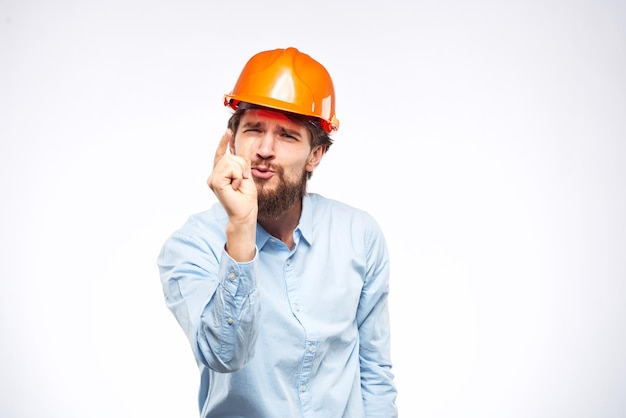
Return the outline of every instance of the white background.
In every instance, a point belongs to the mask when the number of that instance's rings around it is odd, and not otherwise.
[[[391,303],[394,365],[400,416],[432,418],[612,418],[626,415],[626,4],[618,0],[430,1],[341,2],[235,1],[150,1],[146,0],[68,1],[0,0],[0,395],[0,418],[196,417],[197,372],[186,338],[164,304],[155,260],[162,242],[191,215],[215,202],[205,183],[229,113],[221,104],[248,58],[261,50],[294,46],[322,62],[334,77],[341,130],[310,185],[310,189],[371,211],[385,229],[392,257]]]

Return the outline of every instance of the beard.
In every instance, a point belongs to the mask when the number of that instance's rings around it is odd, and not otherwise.
[[[303,172],[298,180],[294,181],[288,181],[285,177],[285,173],[283,167],[278,167],[274,170],[279,181],[275,189],[266,189],[267,180],[254,178],[257,188],[258,214],[258,219],[276,220],[286,211],[303,198],[306,192],[307,176],[307,172],[303,170]]]

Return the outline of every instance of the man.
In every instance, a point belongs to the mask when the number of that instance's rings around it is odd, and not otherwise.
[[[225,96],[225,103],[235,111],[218,146],[208,184],[220,202],[207,211],[190,217],[186,224],[166,241],[158,260],[166,303],[187,335],[200,370],[199,405],[202,417],[292,418],[297,417],[396,417],[396,390],[391,371],[388,302],[389,263],[386,244],[380,228],[369,214],[339,202],[306,192],[306,183],[332,143],[330,134],[338,128],[333,83],[325,67],[294,47],[261,52],[247,62],[232,92]]]

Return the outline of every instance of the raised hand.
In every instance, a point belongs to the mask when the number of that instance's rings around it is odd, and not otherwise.
[[[244,143],[239,156],[229,152],[229,145],[233,140],[233,133],[228,129],[219,142],[214,159],[213,170],[206,182],[223,206],[229,218],[229,222],[226,228],[227,242],[227,251],[236,261],[248,261],[254,257],[257,215],[258,211],[257,196],[257,189],[251,174],[251,165],[246,147]]]

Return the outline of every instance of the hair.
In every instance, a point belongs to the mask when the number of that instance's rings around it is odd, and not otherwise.
[[[330,136],[321,126],[319,119],[314,117],[306,116],[298,114],[264,107],[247,103],[241,102],[238,106],[236,111],[233,113],[228,121],[228,128],[231,129],[234,135],[238,131],[240,121],[246,110],[251,109],[266,109],[272,111],[278,111],[282,113],[289,119],[306,127],[310,135],[311,141],[311,150],[318,146],[322,146],[326,152],[333,143],[333,139]]]

